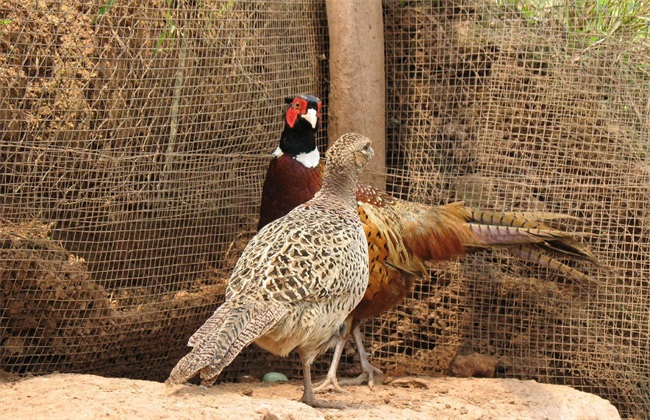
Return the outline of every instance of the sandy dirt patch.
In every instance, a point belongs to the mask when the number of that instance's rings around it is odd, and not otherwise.
[[[260,383],[240,384],[222,384],[207,388],[191,385],[166,386],[164,383],[74,374],[55,374],[0,384],[0,418],[62,418],[78,419],[99,418],[156,418],[192,419],[201,418],[237,419],[347,419],[358,418],[381,419],[494,419],[499,418],[542,419],[619,419],[618,411],[606,400],[568,387],[507,379],[418,378],[413,380],[399,379],[385,385],[378,385],[372,390],[365,386],[347,388],[347,394],[326,393],[321,397],[343,403],[348,407],[343,410],[317,410],[296,401],[303,392],[299,382],[267,384]]]

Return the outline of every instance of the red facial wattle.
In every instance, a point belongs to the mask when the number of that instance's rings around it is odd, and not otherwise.
[[[285,120],[289,127],[293,128],[299,116],[305,114],[307,111],[307,107],[308,105],[306,100],[299,98],[294,98],[285,115]],[[319,105],[319,118],[320,116],[320,103]]]

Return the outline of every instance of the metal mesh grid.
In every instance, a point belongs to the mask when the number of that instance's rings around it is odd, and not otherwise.
[[[644,417],[650,412],[649,383],[650,318],[646,309],[650,303],[650,212],[647,202],[650,192],[649,136],[648,13],[645,9],[643,29],[599,21],[590,9],[565,1],[541,7],[539,2],[412,2],[384,1],[388,100],[387,109],[390,191],[408,199],[436,204],[462,200],[474,207],[510,211],[544,211],[568,213],[576,219],[563,221],[560,228],[579,234],[603,262],[604,268],[575,265],[594,279],[594,284],[571,284],[557,274],[497,252],[469,257],[463,264],[455,263],[433,269],[431,281],[419,284],[411,299],[365,328],[372,340],[373,356],[391,369],[412,373],[447,373],[456,354],[483,353],[497,358],[497,375],[570,385],[609,398],[625,416]]]
[[[198,5],[182,1],[46,2],[29,0],[24,2],[2,1],[0,54],[2,157],[0,212],[2,216],[2,307],[0,367],[16,372],[88,371],[134,377],[163,378],[184,351],[187,338],[216,307],[235,257],[232,245],[253,232],[264,169],[271,151],[276,148],[285,96],[303,91],[326,96],[324,81],[326,36],[324,5],[317,1],[207,1]]]
[[[300,92],[314,93],[327,101],[327,33],[323,1],[210,1],[199,4],[161,1],[74,2],[0,1],[0,128],[1,132],[0,241],[0,368],[18,373],[63,371],[162,379],[185,350],[186,339],[220,303],[229,271],[253,231],[268,153],[275,148],[281,126],[282,97]],[[649,388],[650,320],[650,213],[646,201],[650,193],[648,45],[647,35],[610,26],[596,27],[590,11],[566,2],[538,9],[525,2],[458,1],[442,2],[385,0],[388,190],[398,197],[435,204],[459,200],[483,209],[562,212],[575,216],[558,227],[580,234],[606,267],[575,266],[593,277],[594,284],[572,284],[557,274],[498,252],[478,254],[459,262],[437,265],[402,306],[365,325],[371,360],[392,374],[446,374],[456,355],[480,352],[497,358],[497,375],[567,384],[608,398],[628,417],[645,417],[650,410]],[[297,378],[300,368],[295,358],[279,360],[253,347],[245,351],[222,377],[228,381],[244,374],[257,375],[273,368]],[[341,367],[341,376],[358,369],[351,345]],[[315,374],[324,372],[330,362],[327,354],[315,365]]]

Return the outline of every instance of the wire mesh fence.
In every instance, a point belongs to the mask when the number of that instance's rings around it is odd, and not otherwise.
[[[648,10],[635,10],[633,2],[625,2],[624,14],[614,9],[616,2],[444,2],[386,2],[385,9],[387,77],[388,169],[393,175],[391,190],[412,200],[434,203],[461,200],[474,207],[512,211],[544,211],[568,213],[575,219],[562,221],[561,228],[578,234],[600,257],[603,268],[577,267],[595,280],[593,284],[572,285],[557,274],[497,253],[467,258],[466,263],[437,268],[402,307],[374,322],[366,332],[373,335],[375,355],[394,370],[401,366],[414,374],[429,371],[447,372],[456,354],[482,353],[495,356],[497,375],[571,385],[609,399],[627,416],[645,417],[650,413],[648,355],[650,320],[646,310],[649,303],[650,254],[648,197],[650,192],[649,140]]]
[[[16,373],[85,372],[162,380],[186,349],[187,338],[221,301],[229,272],[255,227],[261,185],[269,153],[278,145],[283,97],[305,91],[327,99],[327,31],[323,1],[210,1],[201,3],[157,1],[4,2],[0,8],[0,166],[0,254],[0,369]],[[570,385],[609,398],[625,416],[643,418],[650,412],[650,208],[650,166],[647,155],[650,144],[650,58],[646,10],[603,11],[570,3],[471,1],[441,2],[384,0],[387,101],[387,189],[396,196],[434,205],[459,200],[478,208],[512,211],[544,211],[570,214],[557,227],[575,233],[594,250],[604,266],[573,265],[594,279],[590,284],[575,284],[557,273],[497,251],[473,255],[462,261],[432,266],[431,279],[422,279],[404,305],[364,325],[372,361],[391,374],[448,374],[458,355],[478,353],[493,357],[497,376],[523,378]],[[295,358],[279,360],[251,347],[222,376],[227,380],[279,369],[296,378],[300,370]],[[357,368],[352,347],[341,365],[341,376]],[[325,355],[314,368],[322,374],[330,363]]]
[[[0,119],[3,134],[0,208],[2,216],[2,368],[14,372],[88,371],[135,377],[163,377],[175,359],[185,351],[183,342],[217,306],[234,257],[229,247],[253,227],[264,170],[282,125],[281,115],[284,96],[303,91],[324,95],[326,34],[324,5],[315,1],[235,2],[152,2],[36,1],[2,3],[2,93]]]

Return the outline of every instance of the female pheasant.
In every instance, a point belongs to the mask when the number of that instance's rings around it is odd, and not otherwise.
[[[463,256],[467,253],[494,247],[505,247],[516,256],[557,270],[572,279],[581,280],[587,278],[584,274],[549,256],[548,251],[579,259],[597,263],[595,256],[585,247],[564,232],[552,229],[539,221],[570,216],[551,213],[505,213],[475,210],[458,203],[434,207],[397,199],[375,188],[359,184],[356,190],[357,209],[366,235],[370,258],[370,277],[364,296],[346,321],[350,326],[361,360],[362,374],[354,380],[340,381],[349,384],[359,384],[366,380],[372,387],[374,373],[382,373],[369,363],[363,347],[360,323],[363,319],[375,317],[399,304],[411,291],[416,277],[425,277],[428,273],[423,261],[443,261]],[[320,116],[320,100],[313,96],[299,95],[286,101],[290,104],[285,116],[285,124],[282,139],[289,138],[291,147],[286,147],[288,142],[282,140],[270,163],[264,184],[260,212],[260,228],[273,219],[289,212],[296,203],[306,200],[319,188],[322,170],[314,140],[318,125],[314,118]],[[340,391],[335,372],[343,349],[344,339],[337,347],[326,381],[317,390],[331,386]],[[306,164],[305,156],[310,157]]]
[[[304,393],[300,401],[315,407],[329,407],[338,405],[315,399],[309,371],[313,360],[337,341],[346,318],[359,302],[367,285],[369,263],[367,242],[356,211],[355,192],[359,174],[371,158],[373,151],[368,138],[355,134],[345,134],[327,151],[329,164],[324,174],[322,187],[311,200],[297,207],[285,216],[265,226],[247,245],[235,267],[226,291],[226,300],[205,323],[193,334],[188,343],[193,350],[181,359],[172,371],[167,382],[171,384],[183,383],[200,371],[203,384],[212,385],[220,373],[240,352],[243,348],[252,342],[277,355],[284,356],[298,348],[304,370]]]

